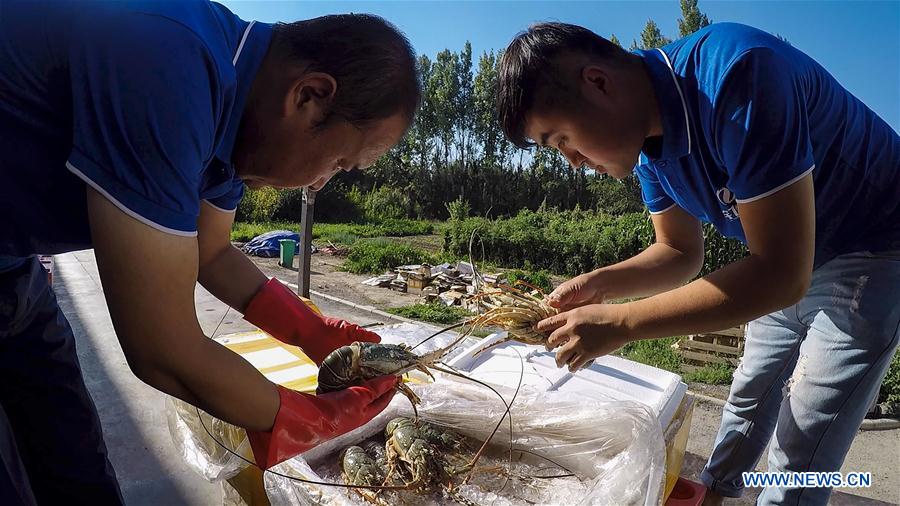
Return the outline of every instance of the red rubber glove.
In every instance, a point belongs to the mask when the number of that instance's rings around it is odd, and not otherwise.
[[[322,443],[352,430],[368,422],[386,407],[392,398],[399,378],[392,376],[383,376],[368,381],[359,386],[352,386],[343,390],[317,396],[302,393],[278,386],[281,403],[272,428],[269,432],[247,431],[254,457],[258,466],[265,469],[289,459]]]
[[[281,342],[300,347],[316,364],[320,364],[329,353],[340,347],[357,341],[380,342],[380,337],[376,334],[343,320],[321,316],[304,303],[295,293],[272,277],[254,296],[244,312],[244,318]]]

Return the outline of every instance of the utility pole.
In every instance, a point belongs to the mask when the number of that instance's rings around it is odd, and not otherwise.
[[[314,215],[314,207],[316,192],[306,187],[303,190],[303,204],[301,216],[301,227],[299,249],[299,261],[298,278],[299,296],[310,298],[310,271],[312,248],[312,235]]]

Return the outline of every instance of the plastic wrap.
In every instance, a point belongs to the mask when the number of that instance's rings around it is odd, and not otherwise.
[[[228,479],[236,475],[249,464],[226,450],[211,437],[201,424],[197,408],[176,398],[169,397],[166,402],[166,411],[169,429],[173,442],[185,461],[190,467],[210,481],[219,481]],[[202,411],[198,411],[206,428],[220,442],[251,461],[253,460],[251,449],[244,429],[224,422]]]
[[[665,462],[665,449],[660,426],[652,412],[644,405],[626,401],[592,401],[556,393],[550,394],[523,387],[513,405],[513,446],[551,459],[576,474],[579,479],[560,482],[553,497],[540,502],[546,504],[658,505],[661,499]],[[436,384],[413,386],[422,399],[418,415],[430,422],[448,426],[457,432],[480,441],[487,438],[505,409],[495,394],[480,386],[442,378]],[[318,481],[333,481],[335,476],[321,476],[318,471],[337,461],[340,450],[378,434],[390,419],[399,416],[412,416],[411,406],[405,398],[397,395],[388,408],[365,426],[313,449],[274,468],[277,473]],[[265,478],[266,492],[273,505],[320,504],[334,505],[366,504],[359,496],[347,493],[346,489],[304,483],[267,472]],[[483,502],[501,504],[523,504],[484,490],[478,496]],[[508,420],[501,427],[491,442],[499,447],[508,446],[510,439]],[[508,401],[512,392],[499,390]]]
[[[200,423],[197,408],[178,399],[169,397],[166,404],[166,414],[172,439],[185,461],[190,467],[210,481],[219,481],[228,479],[236,475],[249,464],[227,451],[214,441]],[[205,426],[215,438],[249,460],[253,460],[246,433],[242,428],[229,424],[200,411]],[[439,329],[425,325],[401,324],[388,327],[383,330],[383,343],[418,343]],[[458,335],[452,331],[437,336],[417,348],[416,353],[424,354],[446,345],[455,340]],[[414,381],[423,382],[429,380],[422,373],[414,373]],[[448,356],[452,357],[461,352],[461,346],[453,350]]]

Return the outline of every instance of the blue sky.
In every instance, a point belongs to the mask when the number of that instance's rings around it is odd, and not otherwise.
[[[294,20],[341,12],[366,12],[381,15],[395,24],[407,35],[417,51],[432,56],[443,49],[459,50],[468,39],[476,56],[486,50],[503,48],[516,33],[535,21],[556,20],[583,25],[604,36],[614,33],[626,47],[638,36],[648,18],[653,18],[669,38],[677,38],[680,13],[678,1],[581,1],[577,2],[497,1],[290,1],[220,0],[242,18],[269,22]],[[732,21],[745,23],[784,36],[795,46],[813,57],[827,69],[848,89],[886,120],[896,131],[900,131],[900,0],[873,1],[701,1],[700,8],[713,21]]]

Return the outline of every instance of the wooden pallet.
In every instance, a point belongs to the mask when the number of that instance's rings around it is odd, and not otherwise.
[[[736,367],[739,363],[744,347],[744,336],[746,325],[709,333],[690,335],[673,346],[683,358],[683,370],[688,371],[694,371],[711,364],[729,364]]]

